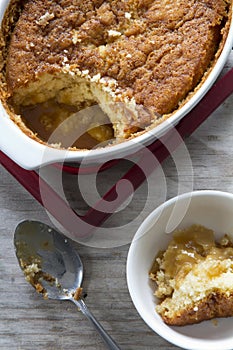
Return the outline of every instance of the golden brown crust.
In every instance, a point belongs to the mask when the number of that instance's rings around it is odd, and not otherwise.
[[[178,104],[197,84],[206,70],[217,49],[221,36],[221,23],[226,21],[228,14],[228,3],[222,0],[190,1],[149,1],[133,0],[127,2],[115,0],[109,1],[98,0],[74,1],[28,0],[15,29],[9,50],[7,66],[7,83],[11,94],[22,86],[35,79],[45,71],[53,74],[67,63],[71,66],[77,67],[82,71],[87,69],[92,77],[99,73],[103,77],[109,77],[116,80],[120,89],[120,98],[124,95],[130,99],[134,97],[137,104],[142,105],[161,115],[172,112]],[[151,124],[150,115],[143,114],[143,124]]]
[[[6,10],[5,15],[3,18],[0,33],[0,97],[4,106],[8,111],[8,105],[5,106],[5,102],[10,95],[6,80],[6,65],[10,42],[12,33],[20,15],[23,8],[23,5],[26,0],[11,0],[10,5]]]
[[[233,316],[233,292],[229,295],[227,295],[221,291],[217,291],[209,295],[199,303],[197,303],[182,310],[180,310],[179,314],[177,313],[175,317],[170,318],[165,315],[161,315],[165,323],[169,325],[178,326],[182,326],[190,324],[195,324],[205,320],[209,320],[214,318],[227,317]]]

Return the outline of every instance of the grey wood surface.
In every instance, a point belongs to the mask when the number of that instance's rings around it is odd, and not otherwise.
[[[163,164],[121,209],[118,213],[108,220],[96,240],[85,243],[75,243],[84,263],[85,273],[83,287],[86,294],[86,302],[90,309],[123,350],[162,349],[170,350],[176,348],[151,331],[138,314],[131,301],[127,287],[125,269],[130,240],[143,218],[162,201],[189,190],[212,189],[233,192],[233,96],[230,96],[186,142],[176,151],[174,156],[167,159]],[[92,329],[88,322],[72,303],[47,300],[43,300],[25,280],[16,260],[13,243],[14,229],[19,222],[26,219],[34,219],[55,225],[43,208],[4,169],[0,166],[0,326],[0,350],[52,350],[75,349],[96,350],[105,348],[100,338]],[[77,188],[77,176],[63,174],[63,187],[71,206],[83,213],[87,207]],[[102,194],[117,177],[127,168],[127,164],[121,162],[118,166],[104,172],[98,179],[98,189]],[[56,168],[46,167],[41,174],[56,187],[58,176]],[[93,200],[93,191],[89,185],[93,178],[86,176],[84,180],[84,191],[88,198]],[[231,54],[223,72],[233,66],[233,55]],[[110,234],[115,230],[114,236]]]

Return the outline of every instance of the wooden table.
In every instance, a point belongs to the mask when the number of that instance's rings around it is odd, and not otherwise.
[[[175,349],[176,347],[170,344],[151,331],[138,314],[132,303],[128,292],[125,272],[127,255],[131,237],[144,217],[162,201],[189,190],[212,189],[233,192],[233,96],[230,96],[186,142],[186,146],[181,146],[172,157],[168,158],[153,174],[148,183],[144,183],[122,210],[108,220],[105,225],[105,232],[112,233],[112,226],[118,227],[118,231],[113,238],[85,244],[77,243],[76,245],[85,265],[85,276],[83,286],[86,295],[86,302],[90,309],[123,350]],[[0,296],[0,350],[52,350],[79,349],[92,350],[105,349],[102,341],[73,303],[43,300],[25,280],[17,261],[14,250],[13,239],[14,230],[18,223],[26,219],[33,219],[52,224],[46,211],[0,166]],[[77,176],[64,174],[63,183],[66,195],[71,205],[82,212],[86,209],[86,205],[79,195],[77,188]],[[102,194],[117,176],[123,172],[128,165],[120,162],[117,167],[108,170],[101,174],[98,187]],[[57,170],[48,166],[44,171],[49,181],[56,184]],[[85,177],[86,185],[85,192],[90,200],[94,196],[88,185],[88,177]],[[233,66],[233,54],[231,54],[223,71]],[[177,172],[176,164],[181,159]],[[186,160],[188,151],[190,158]]]

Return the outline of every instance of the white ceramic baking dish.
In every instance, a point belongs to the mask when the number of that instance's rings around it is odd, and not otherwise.
[[[22,167],[26,169],[36,169],[45,164],[69,162],[81,163],[84,159],[85,165],[102,164],[113,159],[128,157],[141,149],[144,145],[148,145],[165,133],[180,121],[198,103],[211,87],[221,72],[232,48],[233,44],[233,21],[231,21],[229,32],[222,52],[215,65],[205,81],[188,102],[167,120],[153,129],[130,140],[104,148],[98,148],[90,151],[84,150],[79,150],[71,151],[52,148],[38,142],[32,139],[22,132],[18,126],[10,119],[2,104],[0,102],[0,149],[14,161]],[[3,17],[10,0],[1,0],[0,9],[0,22]]]

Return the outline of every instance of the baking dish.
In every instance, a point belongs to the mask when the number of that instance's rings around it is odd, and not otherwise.
[[[130,157],[165,134],[173,127],[179,123],[200,101],[214,83],[221,72],[232,48],[233,42],[233,27],[231,19],[231,24],[229,30],[223,49],[216,63],[204,82],[190,99],[168,119],[156,127],[141,134],[133,138],[120,143],[105,147],[91,150],[68,150],[49,147],[32,139],[23,132],[10,118],[3,105],[0,102],[0,114],[1,118],[0,137],[0,150],[22,167],[26,169],[36,169],[44,165],[54,163],[71,163],[83,164],[86,166],[91,166],[105,163],[113,159]],[[1,22],[3,17],[10,0],[1,0],[0,18]]]

